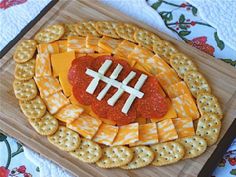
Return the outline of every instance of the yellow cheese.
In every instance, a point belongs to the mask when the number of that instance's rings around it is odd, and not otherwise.
[[[63,73],[67,75],[68,71],[71,66],[72,61],[76,58],[75,56],[75,52],[71,51],[73,52],[67,52],[56,54],[51,55],[51,62],[53,71],[53,75],[54,77],[59,76],[60,73]]]
[[[58,92],[46,98],[44,98],[44,100],[48,110],[51,114],[55,114],[56,113],[62,108],[70,103],[68,99],[66,97],[62,92]]]
[[[43,43],[38,45],[38,53],[43,53],[54,54],[59,53],[59,47],[57,42],[52,42],[54,43]]]
[[[51,66],[50,57],[48,53],[43,53],[39,54],[39,52],[36,57],[35,72],[35,76],[38,77],[47,76],[51,76],[52,74],[51,70]]]
[[[174,118],[176,119],[172,119],[178,134],[178,136],[179,138],[190,137],[194,135],[195,135],[195,134],[192,118]]]
[[[62,89],[64,93],[67,97],[71,95],[72,93],[72,86],[69,82],[68,78],[68,74],[65,72],[63,72],[59,74],[59,79]]]
[[[152,57],[154,54],[150,51],[147,49],[143,47],[141,47],[137,45],[136,45],[134,49],[128,56],[128,59],[132,59],[137,60],[142,64],[146,64],[145,63],[147,59]]]
[[[95,58],[100,56],[107,55],[111,56],[111,53],[92,53],[94,54],[89,54],[87,55]]]
[[[69,36],[67,40],[67,50],[68,52],[73,51],[80,53],[94,53],[94,50],[90,48],[86,48],[86,39],[85,37],[73,36]]]
[[[117,56],[119,55],[114,55],[112,56],[116,59],[126,60],[124,61],[128,62],[131,67],[134,67],[137,62],[136,60],[132,60],[127,58],[128,57]]]
[[[86,106],[79,103],[73,95],[73,93],[69,98],[69,99],[71,103],[72,104],[80,107],[84,109],[84,111],[83,112],[87,114],[90,114],[91,110],[90,106]]]
[[[126,40],[123,40],[117,47],[114,51],[114,54],[118,56],[125,57],[127,57],[134,49],[136,45],[136,44],[133,43]]]
[[[95,118],[88,115],[82,114],[84,115],[81,115],[75,120],[67,124],[67,127],[77,132],[84,137],[88,139],[92,139],[94,135],[95,135],[99,128],[102,123],[101,120]]]
[[[62,89],[60,85],[58,80],[55,78],[51,76],[47,76],[43,77],[35,77],[34,79],[37,85],[40,92],[40,95],[44,98],[49,96],[61,90]]]
[[[195,102],[192,96],[188,94],[184,94],[172,99],[173,106],[176,112],[177,112],[177,116],[183,118],[187,118],[191,117],[194,120],[198,118],[199,118],[199,113]]]
[[[184,94],[188,94],[191,95],[191,93],[189,89],[184,81],[180,81],[182,82],[178,82],[169,86],[167,89],[167,93],[170,98],[174,98]]]
[[[161,72],[165,72],[171,69],[171,67],[162,59],[157,55],[155,55],[151,57],[146,60],[146,63],[150,66],[152,74],[156,74],[154,75],[161,73]]]
[[[147,122],[146,118],[140,117],[138,118],[136,118],[136,122],[140,123],[138,124],[141,125],[146,124],[146,120]]]
[[[103,36],[98,42],[98,47],[102,48],[104,50],[109,53],[114,53],[115,50],[122,41],[123,40],[115,39],[105,36]]]
[[[104,144],[109,146],[112,145],[113,142],[118,132],[118,127],[116,126],[114,126],[106,124],[103,123],[99,128],[99,129],[93,139],[93,141],[98,142],[96,143]]]
[[[112,145],[125,145],[137,142],[139,140],[139,136],[138,123],[131,123],[133,124],[124,125],[119,127],[118,133]]]
[[[145,73],[150,75],[151,74],[149,70],[149,66],[148,66],[144,63],[145,64],[141,64],[141,63],[137,61],[134,66],[134,68],[135,68]]]
[[[149,124],[140,125],[139,128],[139,141],[135,142],[137,143],[130,144],[130,146],[145,145],[149,145],[153,144],[158,143],[158,138],[157,127],[156,123],[147,123]]]
[[[91,35],[87,35],[86,38],[86,42],[85,40],[86,46],[86,48],[89,48],[95,50],[93,51],[98,51],[98,41],[102,38]]]
[[[67,51],[67,40],[58,40],[60,41],[56,41],[58,42],[59,52],[60,53],[68,52]]]
[[[159,140],[160,142],[164,142],[174,140],[178,138],[178,135],[174,125],[172,119],[167,119],[157,123],[157,127]]]
[[[55,113],[55,118],[56,118],[61,121],[67,123],[71,122],[77,118],[78,118],[80,114],[84,111],[84,109],[78,106],[72,104],[68,104],[68,105],[64,107],[60,110],[59,111],[56,115]]]

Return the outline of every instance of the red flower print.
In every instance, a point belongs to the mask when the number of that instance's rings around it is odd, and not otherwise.
[[[228,158],[228,160],[231,166],[235,166],[236,164],[236,157],[234,158]]]
[[[190,24],[193,26],[197,25],[196,24],[196,22],[192,21]]]
[[[0,167],[0,177],[8,177],[10,171],[4,167],[2,167],[4,166]]]
[[[20,166],[17,170],[17,172],[21,173],[25,173],[26,169],[27,168],[23,165],[24,166]]]
[[[195,47],[203,51],[204,52],[210,54],[208,55],[213,55],[214,51],[215,51],[214,47],[206,43],[207,39],[207,37],[205,36],[201,36],[203,37],[198,37],[188,41],[187,43],[193,46],[194,47]]]
[[[182,3],[180,6],[184,8],[188,5],[186,3]]]
[[[2,0],[0,3],[0,9],[4,9],[4,10],[12,6],[24,3],[28,0]]]
[[[24,177],[31,177],[33,176],[29,173],[24,173]]]

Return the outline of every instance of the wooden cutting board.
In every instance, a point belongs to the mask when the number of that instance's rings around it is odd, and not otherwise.
[[[19,108],[18,102],[14,95],[12,85],[14,77],[14,62],[12,59],[12,53],[15,47],[3,58],[0,61],[0,129],[11,136],[15,137],[24,144],[65,168],[73,174],[81,177],[84,176],[96,176],[100,177],[111,176],[141,176],[158,176],[173,177],[177,176],[186,177],[197,176],[202,167],[217,146],[217,144],[207,149],[205,153],[199,157],[194,159],[184,160],[172,165],[161,167],[148,166],[142,169],[128,171],[119,169],[103,169],[99,168],[95,165],[91,165],[81,162],[62,151],[56,148],[48,142],[46,138],[39,135],[33,130],[22,113]],[[221,138],[236,116],[236,69],[231,66],[208,55],[184,43],[171,38],[162,33],[155,30],[150,27],[139,22],[109,7],[103,5],[95,1],[90,0],[78,1],[64,1],[60,0],[23,38],[27,39],[32,37],[42,26],[59,22],[72,23],[81,20],[115,20],[132,22],[142,27],[154,32],[164,39],[172,42],[184,53],[188,54],[196,63],[201,71],[206,77],[213,89],[214,94],[218,97],[221,105],[224,111],[224,115],[223,125],[221,133]]]

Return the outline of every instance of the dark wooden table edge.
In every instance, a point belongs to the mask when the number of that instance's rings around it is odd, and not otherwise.
[[[10,41],[0,52],[0,59],[17,43],[35,24],[52,8],[58,1],[59,0],[52,0],[49,4],[44,7],[41,12],[24,27],[13,40]]]
[[[223,137],[218,144],[216,148],[203,167],[198,175],[198,177],[211,177],[213,172],[222,158],[233,141],[236,137],[236,129],[235,131],[236,125],[236,118],[234,118],[234,120],[230,127],[229,128],[226,132]]]

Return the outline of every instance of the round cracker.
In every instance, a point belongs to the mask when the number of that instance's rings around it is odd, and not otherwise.
[[[102,35],[118,39],[120,38],[116,31],[116,29],[119,23],[111,21],[98,21],[98,23],[97,21],[95,25],[97,32],[101,35]]]
[[[193,137],[189,137],[178,139],[177,142],[183,145],[185,150],[185,152],[184,159],[197,157],[198,156],[205,152],[205,151],[207,147],[207,143],[204,139],[199,136],[191,136]]]
[[[38,96],[37,95],[34,99],[26,101],[24,100],[20,100],[19,103],[22,111],[27,118],[40,118],[44,115],[46,111],[46,107],[42,99]]]
[[[188,86],[192,94],[195,98],[197,97],[198,93],[203,92],[209,92],[210,94],[211,90],[211,89],[208,83],[202,74],[197,71],[188,71],[184,76],[184,80]]]
[[[15,61],[15,62],[19,63],[23,63],[31,59],[32,58],[33,58],[35,52],[37,47],[37,44],[35,40],[23,40],[16,48],[15,52],[14,53],[13,58]]]
[[[121,23],[123,24],[119,24],[116,28],[115,30],[119,37],[133,42],[136,42],[134,38],[134,34],[135,32],[138,28],[138,27],[132,24],[128,23]]]
[[[198,122],[198,125],[196,130],[196,134],[201,137],[205,139],[207,143],[208,146],[210,146],[214,144],[218,139],[219,133],[220,135],[221,123],[220,118],[217,114],[211,113],[207,113],[201,117]]]
[[[78,35],[86,37],[88,35],[96,36],[99,37],[101,36],[97,31],[95,27],[95,23],[97,22],[91,21],[83,21],[85,22],[80,22],[77,24],[75,29]]]
[[[35,73],[35,59],[32,59],[24,63],[18,64],[16,64],[14,75],[14,77],[18,80],[28,80],[34,77]]]
[[[155,157],[152,163],[152,165],[158,166],[162,166],[170,164],[177,162],[183,158],[185,153],[185,151],[183,147],[180,143],[174,142],[164,142],[166,143],[161,143],[153,145],[151,145],[151,149],[153,150]]]
[[[216,114],[221,118],[219,119],[223,118],[223,113],[217,98],[213,95],[210,93],[206,92],[202,92],[198,94],[197,99],[197,105],[199,110],[202,116],[203,115],[207,113],[214,113]]]
[[[177,53],[177,50],[170,42],[162,40],[163,41],[157,42],[159,43],[154,43],[153,48],[154,53],[159,55],[161,57],[168,63],[170,63],[170,60],[171,56]]]
[[[75,132],[68,128],[63,126],[59,126],[58,130],[53,135],[49,136],[48,137],[49,142],[56,146],[60,149],[66,151],[73,151],[78,148],[81,142],[81,140],[78,134],[78,133]]]
[[[64,24],[64,28],[65,30],[64,35],[60,38],[63,39],[67,39],[69,35],[70,36],[78,36],[78,32],[77,34],[76,29],[78,25],[79,24]]]
[[[64,34],[65,30],[63,25],[59,24],[55,24],[55,25],[48,26],[44,28],[37,33],[34,38],[38,43],[49,43],[57,40],[61,38]]]
[[[36,131],[37,132],[41,135],[45,136],[54,134],[57,131],[58,127],[58,123],[57,119],[52,116],[52,115],[47,112],[42,118],[29,118],[28,120],[31,125]]]
[[[33,79],[29,79],[31,80],[25,81],[14,80],[13,85],[14,92],[17,99],[22,100],[30,100],[36,97],[38,92],[37,89],[35,82]]]
[[[137,147],[132,147],[131,150],[133,151],[134,155],[134,156],[131,162],[126,165],[121,167],[123,169],[135,169],[144,167],[148,165],[153,161],[154,157],[154,153],[149,147],[145,146],[135,146]]]
[[[178,53],[173,55],[172,55],[170,59],[170,63],[171,65],[177,73],[179,76],[179,77],[183,79],[185,74],[189,71],[197,71],[197,68],[193,61],[188,57],[184,54],[182,53]]]
[[[97,165],[102,168],[112,168],[119,167],[123,166],[127,164],[132,160],[133,156],[133,151],[129,148],[125,146],[115,146],[113,147],[107,147],[103,149],[103,154],[99,161],[96,162]]]
[[[102,154],[102,150],[100,146],[96,143],[88,139],[84,139],[84,137],[81,141],[80,146],[75,150],[70,152],[71,155],[75,157],[84,162],[89,163],[94,163],[98,161],[101,158]]]
[[[161,42],[161,39],[155,34],[144,29],[139,29],[139,28],[135,31],[134,36],[135,41],[138,43],[138,44],[151,50],[153,50],[153,46],[156,42],[157,43]]]

